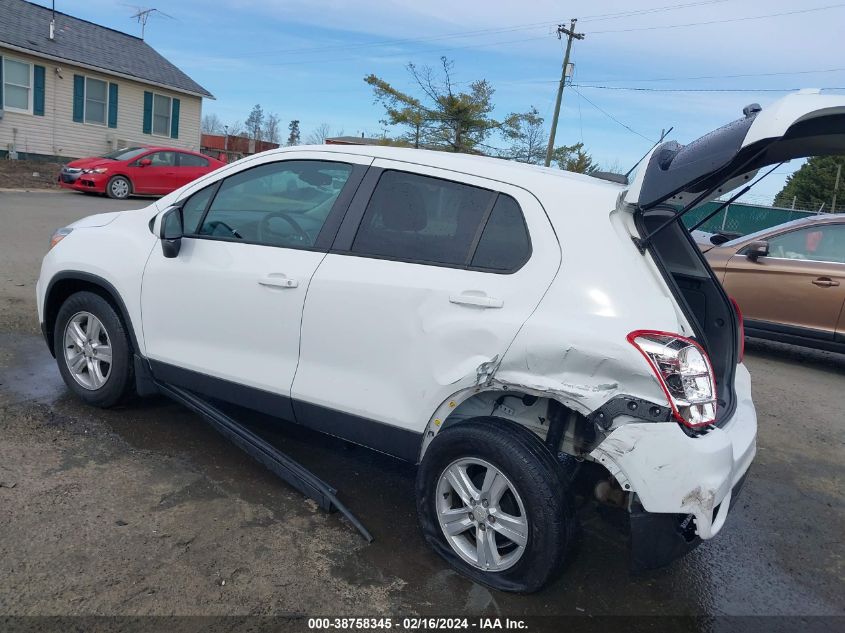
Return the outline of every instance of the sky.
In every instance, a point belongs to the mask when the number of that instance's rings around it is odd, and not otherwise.
[[[167,15],[152,15],[146,27],[145,40],[217,97],[204,102],[203,113],[215,113],[226,123],[245,120],[254,104],[279,115],[285,131],[289,120],[300,119],[303,139],[317,126],[327,123],[333,133],[381,135],[383,112],[363,78],[372,72],[404,91],[414,91],[405,65],[438,66],[441,55],[455,61],[454,77],[461,86],[483,77],[494,86],[495,118],[536,107],[550,125],[565,43],[555,37],[555,26],[578,17],[576,30],[586,36],[573,44],[574,78],[565,91],[557,135],[557,144],[581,143],[603,168],[626,172],[667,129],[673,128],[667,138],[684,144],[741,115],[743,106],[756,102],[764,107],[793,88],[839,88],[826,91],[845,95],[845,3],[832,0],[544,0],[515,1],[395,0],[177,0],[145,0],[144,8],[157,8]],[[141,28],[132,17],[137,5],[107,0],[55,1],[57,10],[138,36]],[[742,200],[769,203],[800,163],[793,161],[774,172]]]

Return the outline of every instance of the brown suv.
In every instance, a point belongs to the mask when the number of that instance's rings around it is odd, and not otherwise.
[[[845,214],[823,214],[790,222],[716,245],[709,245],[697,240],[707,259],[728,294],[736,300],[744,316],[746,335],[845,353]]]

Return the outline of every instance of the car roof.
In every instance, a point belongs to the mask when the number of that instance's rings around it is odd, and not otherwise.
[[[546,167],[486,156],[421,149],[371,145],[301,145],[270,150],[264,154],[282,154],[293,151],[315,151],[366,156],[397,161],[449,170],[519,185],[530,185],[532,180],[554,178],[606,190],[618,192],[624,189],[625,185],[599,179],[588,175],[566,171],[556,168]]]

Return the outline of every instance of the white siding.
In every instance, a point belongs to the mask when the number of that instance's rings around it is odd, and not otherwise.
[[[87,70],[70,65],[23,54],[0,47],[0,56],[45,66],[45,108],[44,117],[5,111],[0,122],[0,151],[9,150],[12,144],[19,153],[26,153],[72,157],[81,157],[101,154],[118,148],[118,141],[133,145],[163,145],[198,150],[200,145],[201,98]],[[118,84],[118,116],[116,129],[103,125],[73,122],[73,86],[75,73]],[[143,94],[145,90],[180,99],[179,138],[143,134]]]

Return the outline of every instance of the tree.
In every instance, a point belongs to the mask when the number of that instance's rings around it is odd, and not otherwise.
[[[453,76],[455,63],[441,56],[441,68],[436,72],[429,67],[418,67],[411,63],[405,66],[420,93],[419,98],[402,92],[384,80],[372,74],[365,77],[364,81],[373,87],[375,101],[384,105],[386,117],[384,121],[387,125],[397,125],[407,128],[401,139],[417,147],[424,146],[448,151],[478,153],[482,150],[496,150],[485,143],[493,133],[511,134],[524,115],[511,114],[503,122],[492,118],[494,88],[485,80],[477,80],[470,83],[468,91],[457,91]]]
[[[262,138],[264,119],[264,115],[263,110],[260,104],[256,104],[253,108],[245,122],[247,132],[252,139],[257,140],[261,140]]]
[[[288,127],[289,131],[289,136],[287,142],[287,146],[295,146],[300,144],[300,124],[299,120],[291,120]]]
[[[201,123],[201,132],[207,134],[221,134],[223,131],[223,125],[221,119],[214,113],[203,115]]]
[[[240,120],[236,120],[228,126],[228,130],[227,134],[231,136],[242,136],[244,133],[244,127]]]
[[[279,127],[280,121],[278,115],[273,113],[267,115],[263,130],[264,140],[278,145],[280,141],[279,135],[280,135]]]
[[[571,146],[560,146],[555,148],[552,155],[552,161],[561,169],[567,171],[586,174],[590,174],[598,170],[599,166],[595,163],[590,155],[583,149],[583,143],[579,142]]]
[[[331,135],[329,123],[323,123],[313,130],[307,137],[307,143],[313,145],[324,144],[325,140]]]
[[[838,165],[842,165],[842,171],[837,199],[836,208],[840,210],[845,209],[845,156],[818,156],[812,157],[793,174],[788,176],[784,188],[775,196],[774,206],[791,207],[794,198],[799,208],[818,210],[824,202],[825,208],[831,212],[836,212],[831,207]]]
[[[548,136],[544,124],[544,119],[540,115],[538,110],[533,105],[528,112],[519,116],[512,126],[505,131],[506,137],[511,141],[511,145],[502,153],[502,157],[521,162],[532,164],[540,164],[544,162]]]

